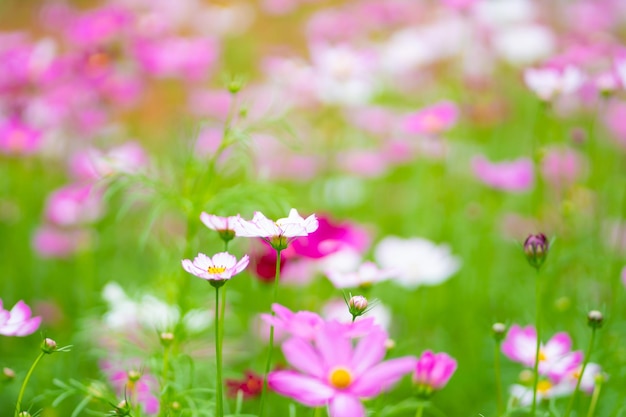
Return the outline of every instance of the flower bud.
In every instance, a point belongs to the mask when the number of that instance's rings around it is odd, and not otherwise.
[[[236,94],[241,90],[243,86],[243,82],[240,80],[235,80],[237,79],[229,81],[228,86],[227,85],[228,91],[232,94]]]
[[[507,329],[506,325],[498,322],[499,323],[494,323],[492,327],[493,336],[496,341],[497,342],[501,342],[499,341],[503,340],[506,335]]]
[[[136,382],[141,378],[141,374],[140,372],[135,370],[130,370],[132,371],[128,371],[127,376],[129,381],[132,382]]]
[[[126,400],[122,400],[117,406],[114,406],[113,416],[122,417],[127,417],[132,415],[130,414],[132,410],[131,404],[127,401]]]
[[[31,414],[30,413],[26,411],[23,411],[18,414],[18,417],[31,417]]]
[[[222,229],[224,230],[217,230],[218,233],[221,239],[226,243],[227,243],[233,239],[236,235],[234,230],[226,229]]]
[[[549,248],[549,243],[546,237],[543,233],[540,233],[536,235],[529,235],[524,243],[524,251],[529,264],[538,270],[543,264],[546,260]]]
[[[174,334],[170,332],[161,332],[159,336],[161,342],[163,346],[167,347],[171,345],[174,339]]]
[[[364,313],[368,307],[368,303],[367,299],[363,296],[353,296],[349,299],[348,304],[351,314],[356,315],[360,315]]]
[[[594,310],[593,310],[588,313],[588,325],[593,328],[597,329],[601,327],[603,322],[603,315],[600,311]]]
[[[15,371],[10,368],[6,367],[5,366],[2,370],[3,377],[5,381],[9,382],[13,380],[15,377],[16,376]]]
[[[57,346],[56,342],[52,339],[48,338],[45,338],[42,342],[40,347],[43,352],[47,354],[51,354],[57,350]]]

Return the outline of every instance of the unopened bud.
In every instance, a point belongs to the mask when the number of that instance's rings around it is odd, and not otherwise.
[[[600,311],[594,310],[593,310],[588,313],[588,325],[593,328],[597,329],[601,327],[603,322],[603,315]]]
[[[368,306],[368,300],[363,296],[353,296],[349,299],[348,304],[351,314],[355,315],[359,315],[363,314],[366,310]]]
[[[15,371],[10,368],[6,367],[4,367],[2,371],[3,376],[6,381],[12,381],[15,377],[16,376]]]
[[[498,342],[504,339],[505,335],[506,335],[507,329],[506,325],[498,322],[493,324],[492,329],[494,339]]]
[[[47,354],[51,354],[57,350],[57,346],[56,342],[52,339],[48,338],[45,338],[42,342],[40,347],[43,352]]]
[[[128,371],[127,376],[129,381],[132,382],[136,382],[141,378],[141,374],[140,372],[135,370],[130,370],[132,371]]]
[[[165,347],[170,346],[174,339],[174,334],[170,332],[161,332],[159,336],[161,342]]]
[[[175,401],[170,404],[170,408],[175,411],[177,411],[181,409],[181,404],[177,401]]]
[[[232,94],[236,94],[241,90],[243,86],[243,82],[239,80],[234,80],[230,81],[227,87],[229,92]]]
[[[113,415],[119,417],[127,417],[131,415],[131,405],[128,401],[124,400],[122,400],[116,407],[115,405],[115,410],[113,411]]]
[[[549,243],[546,237],[543,233],[540,233],[536,235],[529,235],[524,243],[524,252],[529,263],[532,266],[538,270],[542,266],[546,259],[548,254],[549,247]]]
[[[31,417],[31,414],[30,413],[26,411],[23,411],[18,414],[18,417]]]
[[[234,230],[226,229],[222,230],[217,231],[220,237],[223,241],[227,243],[233,239],[236,235]]]

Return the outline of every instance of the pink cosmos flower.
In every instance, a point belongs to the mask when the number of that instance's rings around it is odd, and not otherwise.
[[[543,68],[529,68],[524,71],[524,80],[528,88],[534,92],[542,101],[550,101],[558,95],[572,93],[578,90],[582,85],[585,79],[583,73],[576,67],[571,65],[561,69],[554,66],[547,66]]]
[[[366,318],[350,322],[343,323],[335,320],[326,321],[317,314],[309,311],[303,311],[293,312],[284,306],[275,303],[271,306],[275,315],[265,314],[261,315],[262,320],[275,328],[280,334],[288,334],[295,337],[309,341],[313,341],[318,333],[324,328],[328,326],[337,327],[342,329],[344,336],[350,338],[359,337],[370,332],[374,325],[374,320],[370,318]],[[342,301],[344,311],[348,311],[344,301]]]
[[[202,212],[200,218],[204,225],[208,227],[209,229],[217,231],[222,239],[225,241],[229,241],[233,239],[235,235],[234,226],[240,217],[239,215],[237,216],[222,217]]]
[[[42,133],[39,131],[25,124],[16,118],[12,118],[4,121],[0,121],[0,153],[11,155],[29,155],[38,151],[41,145],[42,139]]]
[[[159,400],[153,393],[158,391],[158,381],[154,376],[144,371],[130,370],[122,369],[119,363],[115,364],[107,361],[103,361],[100,366],[105,372],[109,374],[109,378],[118,395],[123,396],[128,395],[130,401],[139,403],[144,413],[148,415],[155,415],[159,413]]]
[[[431,351],[427,350],[418,359],[413,377],[413,382],[419,386],[422,392],[429,394],[433,391],[442,389],[448,382],[456,370],[457,366],[457,361],[445,353],[439,353],[435,354]]]
[[[224,281],[228,280],[245,269],[248,265],[249,261],[248,255],[244,255],[239,261],[232,255],[227,252],[216,253],[213,258],[201,253],[192,261],[186,259],[182,261],[182,267],[188,272],[200,278],[210,281]]]
[[[408,133],[431,135],[438,135],[450,129],[456,124],[459,114],[458,107],[452,102],[444,101],[425,108],[416,112],[405,116],[403,123],[403,130]]]
[[[109,42],[120,35],[123,31],[132,22],[133,16],[127,11],[121,8],[113,6],[106,6],[99,9],[90,10],[84,13],[71,17],[72,21],[67,22],[66,36],[73,43],[84,46],[98,45]]]
[[[394,276],[394,271],[391,269],[380,269],[374,262],[365,262],[360,265],[356,271],[346,272],[331,270],[326,271],[326,275],[334,286],[339,289],[346,288],[366,287],[378,282],[388,279]]]
[[[579,179],[583,172],[584,168],[584,161],[582,155],[573,149],[566,148],[562,149],[550,149],[542,159],[540,168],[543,176],[554,188],[561,188],[569,186],[573,184]]]
[[[290,247],[290,251],[297,255],[302,256],[307,258],[318,259],[326,257],[343,249],[350,248],[360,252],[365,251],[370,243],[370,238],[366,230],[359,225],[346,221],[338,223],[328,217],[320,216],[318,219],[318,228],[314,233],[301,237],[294,241]]]
[[[0,335],[9,336],[26,336],[35,332],[39,327],[41,323],[41,317],[32,317],[32,313],[30,307],[23,302],[22,300],[18,301],[10,311],[4,310],[2,301],[0,298]]]
[[[473,157],[472,166],[475,176],[487,185],[493,188],[505,191],[518,192],[529,190],[533,186],[534,180],[533,165],[531,160],[527,158],[521,158],[516,160],[497,163],[492,163],[482,156]]]
[[[92,237],[89,230],[79,229],[73,229],[69,230],[52,226],[41,226],[36,231],[33,237],[32,244],[33,248],[41,258],[66,258],[72,255],[84,247],[88,247]]]
[[[294,399],[302,404],[312,407],[329,406],[330,417],[365,417],[365,411],[360,399],[374,397],[389,389],[405,375],[414,370],[416,362],[416,357],[402,357],[382,362],[386,352],[387,333],[375,327],[354,346],[352,341],[340,327],[326,326],[316,333],[313,344],[299,337],[291,338],[281,346],[286,359],[297,371],[286,370],[273,372],[268,375],[268,384],[276,392]]]
[[[545,344],[540,344],[539,365],[538,369],[540,374],[547,376],[552,380],[557,382],[564,378],[571,371],[581,364],[583,357],[582,351],[571,351],[572,342],[568,334],[563,332],[555,335]],[[529,326],[522,328],[517,325],[513,325],[509,330],[505,339],[502,344],[502,351],[509,359],[523,364],[529,367],[533,367],[535,362],[536,336],[536,331],[533,326]]]
[[[93,222],[99,219],[103,213],[102,193],[92,185],[87,185],[73,184],[61,188],[53,192],[48,198],[46,202],[45,215],[48,221],[55,225],[62,226],[74,226]]]
[[[92,148],[78,152],[70,159],[69,168],[70,172],[78,179],[85,180],[97,180],[104,177],[118,173],[134,174],[140,171],[148,165],[148,157],[145,151],[139,143],[131,141],[104,152],[96,148]]]
[[[292,208],[287,218],[283,218],[273,221],[267,218],[260,212],[255,212],[253,218],[250,222],[240,218],[234,223],[234,229],[237,236],[244,237],[260,237],[276,249],[285,249],[289,243],[297,237],[305,236],[317,230],[319,225],[318,221],[314,213],[305,219],[298,214],[297,210]]]

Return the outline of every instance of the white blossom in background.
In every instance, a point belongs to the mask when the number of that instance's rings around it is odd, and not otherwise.
[[[460,269],[461,260],[453,255],[448,245],[444,244],[438,245],[426,239],[416,237],[407,239],[393,236],[383,238],[376,247],[374,253],[376,262],[383,268],[390,269],[395,272],[393,281],[407,288],[415,288],[421,285],[436,285],[444,282]]]

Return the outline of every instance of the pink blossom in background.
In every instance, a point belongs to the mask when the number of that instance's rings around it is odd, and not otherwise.
[[[215,39],[206,37],[191,38],[177,37],[171,37],[154,42],[142,40],[136,42],[134,49],[135,57],[145,72],[157,78],[176,78],[191,81],[200,81],[207,78],[219,57],[219,44]]]
[[[251,257],[252,272],[263,282],[268,283],[273,283],[276,275],[276,263],[277,257],[276,250],[271,247],[272,246],[263,241],[263,245],[259,245],[259,249],[252,252]],[[283,280],[283,272],[289,265],[291,261],[286,250],[281,252],[280,275],[280,279]]]
[[[609,104],[604,115],[604,121],[609,131],[620,146],[626,149],[626,102],[617,100],[612,100]]]
[[[225,121],[228,115],[233,99],[233,97],[230,92],[223,90],[194,90],[190,92],[188,106],[191,113],[197,116],[204,117],[210,117],[220,121]]]
[[[142,368],[141,372],[134,370],[125,370],[121,364],[107,361],[102,361],[100,365],[101,369],[109,375],[109,379],[119,397],[129,396],[129,401],[141,404],[142,411],[148,415],[155,415],[159,413],[159,400],[154,393],[159,391],[159,383],[156,377],[148,373]]]
[[[337,222],[326,216],[318,216],[318,229],[313,233],[295,240],[290,247],[290,251],[297,255],[309,258],[317,259],[325,257],[347,247],[354,249],[360,252],[365,251],[369,245],[371,240],[367,232],[360,226],[349,221]]]
[[[545,344],[541,343],[539,357],[539,373],[548,377],[552,380],[557,382],[561,380],[571,371],[581,364],[583,359],[583,354],[579,351],[571,351],[572,341],[567,333],[562,332],[556,334]],[[512,360],[523,364],[528,367],[533,367],[535,362],[535,355],[537,338],[535,329],[532,325],[524,328],[514,324],[508,331],[505,339],[502,344],[502,351],[505,356]]]
[[[9,336],[18,336],[20,337],[29,335],[35,332],[39,327],[41,323],[41,317],[32,317],[32,313],[30,307],[20,300],[14,306],[11,310],[4,310],[2,299],[0,299],[0,335]]]
[[[372,106],[367,106],[362,108],[350,109],[348,116],[350,122],[360,129],[374,135],[385,135],[392,131],[398,123],[398,117],[388,108]]]
[[[37,228],[32,239],[32,247],[39,256],[43,258],[67,258],[84,248],[88,247],[92,238],[90,231],[82,229],[66,229],[45,225]]]
[[[294,149],[299,143],[292,146],[282,142],[277,138],[266,134],[254,134],[252,143],[255,154],[256,171],[261,178],[277,180],[304,181],[313,179],[318,173],[322,165],[322,162],[319,157],[307,153],[301,150],[296,153]]]
[[[387,333],[375,327],[354,346],[341,327],[327,326],[317,332],[313,343],[301,338],[294,337],[283,343],[282,347],[286,360],[298,371],[284,370],[271,372],[268,377],[268,384],[277,393],[291,398],[309,407],[329,407],[329,416],[334,417],[365,417],[365,409],[361,403],[361,398],[372,398],[389,389],[405,375],[411,372],[415,367],[416,359],[410,356],[383,361],[386,351]]]
[[[327,8],[316,12],[308,20],[306,31],[308,39],[313,43],[336,42],[346,42],[360,34],[362,28],[361,24],[349,10],[344,10],[336,8]]]
[[[425,391],[429,394],[433,391],[442,389],[448,382],[456,370],[457,366],[457,361],[445,353],[438,353],[434,354],[431,350],[427,350],[418,358],[415,370],[412,378],[414,383],[418,386],[420,390]]]
[[[521,158],[516,160],[493,163],[482,156],[477,156],[472,159],[472,167],[474,175],[485,184],[491,187],[499,190],[517,192],[527,191],[533,187],[534,183],[534,170],[532,161],[527,158]]]
[[[465,11],[471,8],[474,4],[478,3],[479,0],[442,0],[442,3],[448,7],[452,9],[458,10],[461,11]]]
[[[331,270],[326,271],[326,275],[333,285],[337,289],[348,288],[367,287],[371,285],[388,279],[393,277],[394,273],[393,269],[380,269],[374,262],[365,262],[360,265],[356,271],[346,272]]]
[[[110,5],[106,5],[101,8],[90,10],[79,14],[75,14],[67,23],[65,30],[66,36],[69,41],[77,45],[86,46],[100,45],[104,43],[109,42],[124,35],[124,32],[132,22],[133,18],[132,14],[123,8]]]
[[[102,191],[92,185],[87,185],[73,184],[59,189],[51,193],[46,201],[45,214],[46,219],[56,226],[74,226],[94,222],[101,218],[103,214],[103,208]]]
[[[583,175],[585,167],[583,156],[576,150],[569,148],[551,148],[544,156],[541,161],[540,169],[543,177],[549,184],[556,188],[563,188],[574,184]]]
[[[194,155],[200,159],[208,159],[214,157],[222,144],[224,139],[224,129],[221,127],[216,127],[208,126],[201,129],[196,139],[194,147]],[[217,162],[224,162],[232,153],[232,149],[229,147],[222,150]]]
[[[418,111],[405,116],[402,125],[405,132],[414,134],[435,135],[441,134],[452,128],[456,123],[459,116],[459,111],[456,103],[444,101],[422,109]]]
[[[148,157],[145,151],[138,142],[131,141],[105,151],[94,148],[89,148],[75,153],[69,160],[69,172],[77,179],[83,181],[94,181],[110,175],[118,174],[122,173],[127,174],[134,174],[139,172],[147,166],[148,162]]]
[[[337,155],[337,165],[345,172],[365,178],[374,178],[382,176],[387,172],[389,164],[383,157],[385,155],[380,150],[370,149],[354,149],[345,151]]]
[[[9,155],[29,155],[35,153],[40,149],[42,142],[42,132],[24,123],[16,118],[11,118],[4,121],[0,120],[0,152]]]
[[[581,70],[572,65],[561,68],[554,66],[546,66],[542,68],[527,68],[524,72],[524,81],[527,87],[537,95],[542,101],[552,101],[557,95],[575,93],[583,84],[585,77]]]

